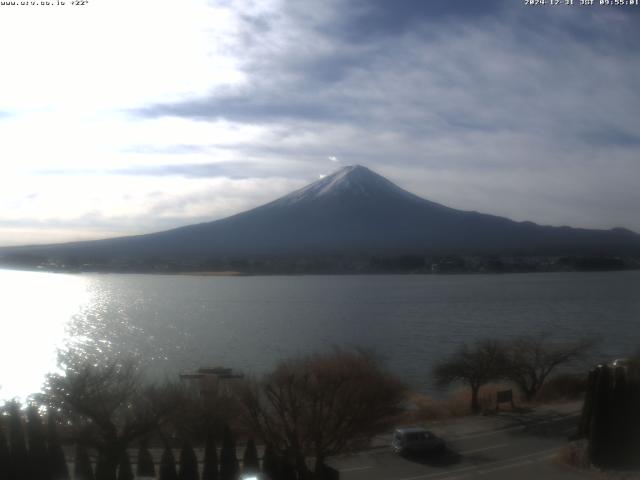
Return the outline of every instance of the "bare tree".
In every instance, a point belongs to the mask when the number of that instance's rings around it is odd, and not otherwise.
[[[321,471],[327,456],[349,451],[386,427],[390,417],[398,413],[406,391],[405,387],[398,379],[381,369],[371,355],[357,351],[336,350],[328,354],[308,356],[281,362],[274,371],[259,382],[249,382],[242,396],[246,419],[250,427],[280,456],[293,462],[301,479],[313,478],[306,462],[307,457],[315,457],[315,472]]]
[[[48,379],[45,398],[49,406],[62,413],[76,429],[79,442],[96,448],[102,461],[100,474],[109,480],[114,479],[118,463],[124,451],[130,443],[156,429],[165,422],[169,414],[180,402],[179,390],[168,384],[162,386],[148,385],[142,379],[138,369],[133,361],[121,361],[102,366],[80,363],[68,363],[64,375],[58,374],[51,375]]]
[[[503,376],[506,363],[506,354],[504,345],[500,342],[492,340],[481,340],[472,346],[462,345],[450,358],[439,363],[433,368],[433,375],[438,386],[444,387],[458,381],[468,384],[471,389],[471,411],[477,414],[480,410],[479,395],[480,387],[490,381],[499,379]]]
[[[558,368],[586,358],[593,348],[595,341],[587,339],[569,343],[555,343],[549,334],[542,334],[534,336],[523,336],[512,341],[509,345],[507,359],[506,377],[516,385],[527,401],[533,400],[543,385],[549,374]]]
[[[194,442],[205,442],[210,432],[221,432],[225,425],[235,423],[240,415],[242,409],[237,400],[237,396],[234,392],[235,385],[225,385],[225,389],[217,386],[204,388],[198,383],[181,381],[179,385],[182,404],[180,408],[171,413],[169,423],[176,435],[184,439],[189,439]],[[240,383],[238,379],[232,381]]]

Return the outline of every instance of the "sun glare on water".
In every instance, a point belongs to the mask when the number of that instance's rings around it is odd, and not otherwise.
[[[2,301],[0,309],[2,313],[0,341],[0,402],[12,398],[23,400],[29,395],[40,391],[46,374],[57,369],[57,350],[64,346],[68,323],[88,298],[85,279],[72,275],[0,270],[0,297]]]

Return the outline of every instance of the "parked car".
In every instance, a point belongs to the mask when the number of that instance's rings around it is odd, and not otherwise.
[[[392,447],[393,451],[401,455],[408,454],[414,454],[443,451],[445,447],[444,441],[431,432],[421,427],[408,427],[404,428],[399,428],[394,431],[392,442]]]

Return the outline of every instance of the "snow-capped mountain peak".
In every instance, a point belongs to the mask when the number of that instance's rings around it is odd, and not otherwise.
[[[416,199],[419,198],[397,186],[385,178],[360,165],[350,165],[320,179],[313,183],[282,198],[276,202],[281,205],[297,203],[340,196],[370,198],[379,197],[383,198],[389,196]]]

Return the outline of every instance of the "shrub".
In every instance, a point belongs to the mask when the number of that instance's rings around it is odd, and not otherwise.
[[[563,373],[565,374],[559,374],[549,379],[542,387],[537,396],[537,400],[544,403],[549,402],[568,400],[574,400],[583,398],[587,388],[587,374]]]
[[[421,421],[436,420],[465,416],[469,415],[469,405],[471,398],[471,392],[467,389],[460,389],[443,398],[435,398],[431,396],[422,394],[411,394],[410,401],[415,405],[415,409],[409,420]],[[510,386],[503,384],[490,383],[483,386],[478,399],[479,406],[482,411],[495,409],[496,403],[496,395],[498,391],[509,389]],[[518,392],[514,392],[514,402],[517,406],[520,400]],[[501,405],[501,409],[510,407]]]

